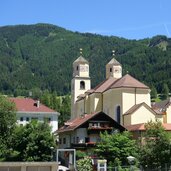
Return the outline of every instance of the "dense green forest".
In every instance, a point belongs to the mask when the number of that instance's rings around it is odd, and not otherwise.
[[[56,92],[58,96],[70,93],[70,84],[72,77],[72,63],[79,55],[79,48],[83,48],[83,55],[90,63],[90,74],[92,81],[92,87],[94,86],[105,78],[105,65],[111,58],[111,53],[113,49],[116,51],[116,59],[123,65],[123,75],[128,71],[134,77],[150,86],[156,88],[158,93],[162,92],[163,84],[167,84],[169,89],[171,89],[171,39],[164,36],[157,36],[150,38],[139,40],[129,40],[113,36],[103,36],[94,34],[86,33],[72,32],[56,26],[48,24],[38,24],[34,25],[21,25],[0,27],[0,92],[5,94],[16,95],[14,96],[22,95],[27,96],[29,92],[36,93],[47,90],[50,92]]]

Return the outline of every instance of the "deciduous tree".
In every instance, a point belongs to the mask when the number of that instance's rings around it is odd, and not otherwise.
[[[108,160],[107,161],[111,164],[109,165],[123,165],[127,163],[128,163],[127,158],[127,157],[131,155],[132,156],[137,157],[137,149],[138,149],[134,140],[133,141],[129,132],[118,133],[110,134],[109,135],[106,131],[105,133],[101,134],[101,141],[97,144],[97,148],[96,151],[98,156]]]
[[[168,133],[166,132],[162,126],[161,122],[158,121],[156,122],[149,121],[145,126],[146,130],[145,136],[143,139],[143,143],[140,148],[140,162],[142,166],[147,167],[150,169],[155,169],[165,165],[165,164],[170,162],[171,156],[170,141],[170,137]]]
[[[0,95],[0,160],[4,160],[6,157],[9,151],[11,143],[12,143],[11,139],[11,135],[15,127],[16,119],[16,115],[15,104],[11,102],[10,102],[8,98],[2,95]]]
[[[16,115],[15,104],[11,102],[10,102],[8,98],[2,95],[0,95],[0,137],[6,138],[7,137],[11,134],[11,132],[13,129],[15,125],[16,121]]]
[[[48,124],[49,123],[40,123],[35,121],[23,126],[21,126],[17,127],[13,136],[13,145],[12,147],[13,149],[16,153],[15,160],[24,161],[50,161],[52,158],[52,147],[56,146],[55,145],[55,143],[53,135],[51,133],[51,129]]]

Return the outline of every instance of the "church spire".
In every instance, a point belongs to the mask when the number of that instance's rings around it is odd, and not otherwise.
[[[89,63],[82,55],[82,48],[80,48],[80,55],[73,63],[73,77],[78,76],[89,77]]]
[[[121,78],[122,76],[122,67],[120,63],[115,59],[115,50],[112,50],[112,58],[106,66],[106,78],[112,77],[117,78]]]
[[[73,78],[71,84],[71,118],[75,118],[77,115],[76,106],[76,102],[78,99],[77,97],[81,94],[83,94],[88,90],[91,88],[91,81],[89,75],[89,63],[82,55],[82,48],[80,48],[80,55],[73,63]]]

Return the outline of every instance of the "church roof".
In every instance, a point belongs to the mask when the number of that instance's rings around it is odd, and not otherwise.
[[[141,124],[137,124],[125,126],[125,128],[129,131],[145,131],[145,126],[144,125],[146,124],[143,123],[139,123]]]
[[[145,131],[145,123],[139,123],[141,124],[136,124],[127,126],[123,126],[129,131]],[[163,128],[167,131],[171,131],[171,124],[169,123],[162,123]]]
[[[112,58],[108,64],[118,65],[122,65],[114,58]]]
[[[94,88],[86,91],[87,94],[98,93],[102,93],[108,89],[109,87],[110,89],[110,86],[118,79],[111,77],[105,80],[99,84]]]
[[[115,82],[114,83],[111,87],[110,85],[110,88],[118,88],[122,87],[133,88],[140,88],[149,89],[149,87],[144,84],[131,76],[128,74],[126,74],[126,75],[119,79]]]
[[[85,92],[89,94],[96,93],[102,93],[107,90],[110,89],[123,87],[132,88],[140,88],[149,89],[149,87],[137,80],[128,74],[125,75],[125,76],[119,79],[118,79],[111,77],[105,80],[99,84],[93,89],[91,89]]]
[[[124,115],[128,115],[134,113],[136,111],[142,106],[146,107],[146,108],[152,112],[152,113],[157,114],[153,109],[144,102],[142,102],[144,103],[136,104],[129,109],[128,111],[123,114]]]
[[[128,74],[126,74],[126,75],[119,79],[118,79],[111,77],[105,80],[99,84],[93,89],[87,91],[87,93],[102,93],[107,90],[110,89],[123,87],[132,88],[140,88],[149,89],[149,87],[137,80]]]
[[[133,113],[143,105],[145,103],[139,103],[141,104],[137,104],[131,107],[128,111],[123,114],[124,115],[132,114]]]
[[[98,93],[99,91],[101,93],[105,91],[109,88],[111,88],[109,87],[115,83],[117,79],[112,77],[111,77],[107,79],[98,85],[94,88],[94,92]]]
[[[74,62],[75,63],[85,63],[89,64],[89,62],[82,56],[78,57]]]

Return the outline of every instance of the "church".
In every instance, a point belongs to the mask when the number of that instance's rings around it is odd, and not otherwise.
[[[65,125],[58,130],[60,138],[60,144],[62,148],[67,148],[71,147],[75,148],[71,144],[77,145],[86,144],[94,144],[99,141],[99,135],[100,131],[105,130],[117,129],[120,131],[127,130],[132,132],[135,138],[141,137],[141,133],[145,131],[144,124],[150,121],[156,121],[156,119],[162,122],[167,131],[171,131],[171,124],[167,122],[171,120],[171,116],[165,112],[158,112],[157,104],[151,106],[150,89],[148,86],[128,74],[122,76],[122,65],[115,59],[115,55],[113,51],[111,59],[106,65],[106,79],[95,87],[91,89],[91,80],[89,74],[89,62],[82,56],[82,52],[80,55],[73,63],[73,77],[71,83],[71,119],[65,123]]]

